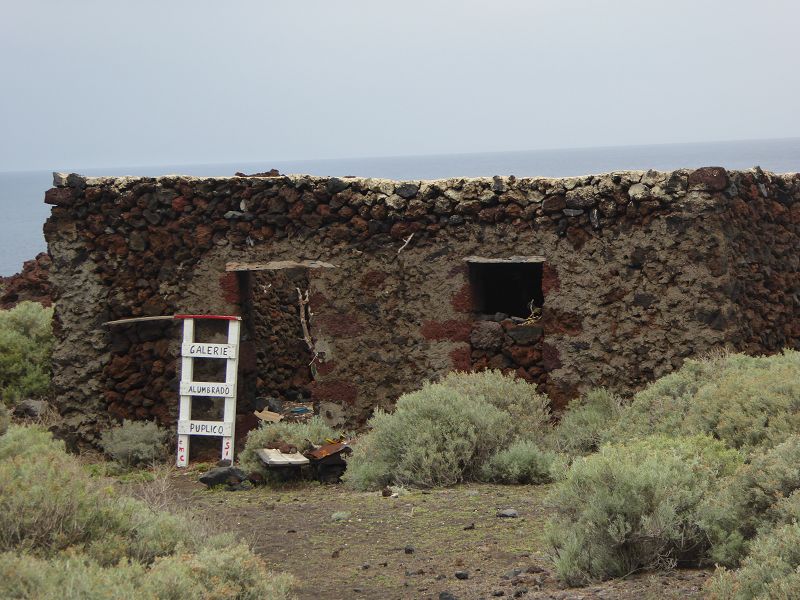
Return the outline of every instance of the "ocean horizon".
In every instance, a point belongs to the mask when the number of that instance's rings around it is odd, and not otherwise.
[[[23,262],[46,250],[42,227],[51,209],[43,201],[45,191],[52,186],[52,171],[77,172],[87,176],[122,175],[154,176],[172,174],[203,176],[232,176],[238,171],[248,173],[267,171],[273,167],[286,174],[300,173],[323,176],[357,176],[396,179],[432,179],[502,175],[557,177],[577,176],[623,170],[668,170],[706,166],[720,166],[730,169],[748,169],[756,166],[778,173],[800,171],[800,138],[782,139],[541,150],[387,157],[303,160],[270,160],[228,163],[67,169],[55,165],[51,170],[0,172],[0,206],[6,218],[0,223],[0,276],[7,276],[19,271]]]

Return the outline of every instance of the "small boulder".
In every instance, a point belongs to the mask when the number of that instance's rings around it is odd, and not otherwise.
[[[711,192],[722,191],[728,186],[729,180],[727,171],[722,167],[702,167],[691,172],[688,177],[688,184],[689,190],[707,191]]]
[[[405,199],[409,199],[413,198],[417,194],[419,190],[419,185],[410,183],[405,183],[398,186],[395,191],[396,194]]]
[[[37,418],[41,416],[44,413],[48,406],[47,402],[43,400],[27,399],[18,403],[14,408],[14,415],[18,417]]]
[[[199,481],[210,488],[220,485],[227,484],[227,485],[236,486],[247,479],[246,474],[238,468],[230,467],[219,467],[213,468],[200,476]]]
[[[470,337],[470,342],[473,348],[491,350],[499,349],[502,345],[504,336],[503,326],[499,323],[494,321],[479,321],[473,326]]]
[[[517,345],[529,345],[538,341],[543,336],[543,329],[541,326],[530,325],[526,326],[519,326],[509,329],[508,334]]]
[[[510,509],[505,509],[498,511],[496,516],[502,518],[516,518],[519,516],[517,510],[508,508]]]

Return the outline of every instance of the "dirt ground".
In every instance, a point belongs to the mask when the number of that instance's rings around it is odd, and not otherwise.
[[[624,599],[699,598],[710,571],[684,570],[663,574],[644,574],[583,588],[566,588],[557,581],[547,557],[544,536],[546,486],[465,485],[453,488],[411,492],[389,499],[378,493],[357,493],[338,485],[299,483],[277,489],[265,487],[235,492],[208,490],[197,481],[197,469],[169,474],[170,494],[193,518],[219,531],[230,531],[251,545],[276,571],[290,572],[297,578],[295,593],[299,599],[472,599],[485,598]],[[518,510],[519,518],[500,518],[497,511],[509,508]]]

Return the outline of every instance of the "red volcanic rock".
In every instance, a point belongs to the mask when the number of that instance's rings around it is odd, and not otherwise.
[[[453,369],[461,371],[470,371],[472,367],[471,364],[471,352],[469,346],[464,346],[452,350],[449,355]]]
[[[722,191],[726,189],[728,185],[728,175],[726,170],[721,167],[703,167],[696,170],[689,174],[688,179],[689,190],[712,191]]]
[[[327,401],[339,404],[353,405],[358,397],[358,391],[355,385],[347,381],[335,380],[330,381],[314,382],[311,386],[312,397],[316,401]]]
[[[74,196],[72,190],[73,189],[60,187],[58,188],[51,188],[45,192],[45,203],[57,206],[69,207],[74,201]]]
[[[52,262],[48,254],[40,253],[36,258],[25,262],[21,271],[14,275],[4,278],[0,277],[0,309],[8,309],[23,301],[29,301],[38,302],[45,306],[52,305],[51,290],[49,278],[49,272]]]
[[[472,328],[472,323],[468,321],[450,320],[440,322],[432,321],[423,322],[421,330],[422,334],[426,339],[439,341],[444,340],[464,342],[469,341]]]
[[[537,348],[530,346],[514,346],[510,348],[510,354],[513,361],[518,365],[525,367],[532,366],[541,360],[542,356],[541,352]]]

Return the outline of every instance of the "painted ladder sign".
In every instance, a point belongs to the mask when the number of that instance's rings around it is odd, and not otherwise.
[[[236,384],[241,317],[213,315],[176,315],[175,318],[183,319],[183,341],[181,349],[181,371],[178,431],[177,467],[186,467],[188,462],[191,435],[217,436],[222,438],[221,458],[232,462],[233,454],[236,407]],[[194,326],[197,319],[228,320],[228,339],[226,344],[208,343],[194,341]],[[191,420],[192,396],[218,397],[224,399],[224,413],[222,421],[209,421]],[[224,382],[201,382],[193,381],[194,358],[226,360],[226,374]]]

